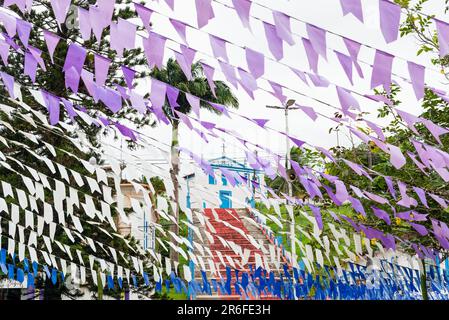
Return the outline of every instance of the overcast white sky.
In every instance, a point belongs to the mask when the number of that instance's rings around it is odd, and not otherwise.
[[[362,0],[364,10],[365,24],[360,23],[353,15],[342,16],[339,0],[290,1],[286,0],[254,0],[250,15],[262,20],[273,23],[272,12],[264,7],[283,12],[289,15],[378,49],[388,52],[402,58],[427,66],[426,83],[437,88],[445,89],[444,78],[430,63],[430,55],[416,56],[418,42],[412,37],[401,38],[390,44],[386,44],[380,31],[378,5],[378,0]],[[268,49],[262,22],[251,17],[252,34],[248,29],[244,29],[235,11],[226,6],[232,7],[232,0],[213,0],[215,16],[201,31],[187,29],[187,39],[191,47],[198,51],[195,60],[200,59],[217,68],[219,63],[213,59],[207,33],[211,33],[237,45],[228,44],[228,54],[232,65],[247,69],[244,52],[241,47],[247,46],[266,55],[269,59],[273,59]],[[339,103],[334,86],[324,88],[306,87],[285,65],[291,66],[304,71],[309,71],[307,59],[302,44],[298,36],[293,36],[296,44],[292,46],[284,43],[284,59],[279,63],[266,59],[264,79],[270,79],[294,90],[327,102],[338,107]],[[364,94],[373,94],[369,87],[371,76],[371,68],[367,63],[373,63],[375,51],[365,46],[360,51],[359,60],[366,63],[361,65],[366,79],[359,79],[354,69],[354,86],[350,85],[332,49],[348,54],[341,38],[327,33],[328,62],[320,58],[319,73],[324,76],[331,82]],[[336,135],[328,133],[329,128],[336,124],[321,117],[314,122],[301,111],[292,111],[290,118],[290,134],[311,144],[328,148],[336,145]],[[194,0],[175,1],[175,9],[173,13],[163,0],[149,1],[146,5],[156,11],[152,17],[154,31],[173,39],[180,39],[168,20],[167,15],[196,26],[196,18]],[[222,126],[235,129],[248,140],[268,147],[275,152],[285,153],[285,137],[262,129],[247,121],[236,117],[231,120],[224,117],[218,117],[202,111],[201,119],[218,123]],[[249,97],[243,89],[233,90],[240,103],[239,113],[248,117],[270,119],[267,126],[284,131],[284,116],[282,112],[266,109],[266,105],[276,105],[280,103],[270,94],[261,90],[256,91],[254,101]],[[182,127],[180,133],[180,144],[209,159],[221,154],[222,141],[216,139],[207,144],[203,143],[197,134],[190,132],[187,127]],[[415,98],[411,85],[393,76],[393,80],[397,81],[403,88],[401,109],[414,114],[419,114],[421,109]],[[300,104],[312,107],[318,112],[328,115],[333,114],[336,110],[290,91],[284,90],[284,95],[297,100]],[[170,127],[162,123],[155,129],[145,128],[144,132],[163,143],[169,144],[171,138]],[[373,112],[370,120],[384,126],[386,122],[376,118],[377,104],[363,98],[357,97],[363,111]],[[449,17],[443,15],[443,1],[432,0],[425,7],[425,11],[448,21]],[[240,146],[234,139],[226,138],[226,151],[228,156],[242,158]],[[409,79],[406,60],[395,59],[392,72]],[[160,159],[164,156],[152,148],[133,153],[145,159]],[[307,38],[305,24],[296,20],[291,20],[292,32]],[[171,41],[167,41],[166,59],[173,55],[172,50],[179,50],[179,45]],[[149,92],[150,82],[142,82],[138,88],[144,92]],[[258,83],[259,87],[270,90],[267,81],[259,79]],[[226,80],[218,68],[215,75],[218,80]],[[340,134],[340,143],[349,144],[348,138]]]

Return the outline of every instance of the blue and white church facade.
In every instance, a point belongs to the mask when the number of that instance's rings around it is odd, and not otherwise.
[[[264,175],[262,171],[254,169],[244,163],[241,163],[225,156],[220,157],[209,161],[215,175],[210,175],[202,169],[198,167],[193,168],[190,173],[184,176],[187,186],[184,192],[187,207],[194,209],[207,208],[237,208],[254,207],[256,201],[260,198],[261,192],[265,193],[265,187]],[[228,180],[220,169],[224,169],[239,174],[243,182],[238,182],[233,186]]]

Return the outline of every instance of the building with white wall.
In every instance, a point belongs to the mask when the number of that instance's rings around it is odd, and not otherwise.
[[[225,156],[219,158],[210,160],[209,161],[215,175],[210,175],[201,168],[197,167],[191,168],[190,172],[184,176],[187,186],[186,190],[183,192],[183,196],[186,200],[186,205],[192,209],[205,208],[242,208],[250,206],[253,207],[259,196],[262,191],[265,184],[263,172],[252,168],[243,163],[238,162]],[[237,174],[241,177],[240,181],[230,182],[223,173],[222,169]]]

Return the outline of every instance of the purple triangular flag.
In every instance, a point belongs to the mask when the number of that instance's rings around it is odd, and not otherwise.
[[[19,38],[24,46],[24,47],[28,47],[28,42],[32,26],[31,24],[23,20],[17,19],[17,33],[19,37]]]
[[[136,135],[135,135],[133,130],[124,125],[121,124],[117,122],[115,124],[116,127],[122,135],[129,138],[134,141],[138,140],[137,139]]]
[[[326,31],[320,28],[310,24],[307,24],[306,27],[308,35],[309,40],[312,46],[316,53],[320,55],[326,60],[327,60],[326,43]]]
[[[123,66],[122,64],[121,69],[124,75],[126,83],[129,89],[132,89],[133,87],[133,82],[135,75],[136,71],[126,66]]]
[[[272,88],[274,92],[270,94],[272,94],[274,96],[284,105],[287,99],[287,97],[283,94],[283,90],[281,86],[278,84],[269,80],[270,85]]]
[[[279,38],[280,38],[286,42],[290,45],[294,45],[295,41],[293,40],[290,23],[290,17],[286,15],[283,13],[277,11],[273,11],[273,16],[275,24],[276,32]]]
[[[181,38],[183,42],[183,43],[187,45],[186,34],[186,24],[185,24],[182,22],[171,18],[169,19],[172,25],[175,29],[178,34]]]
[[[244,27],[250,29],[249,16],[250,18],[250,11],[252,2],[248,0],[232,0],[233,5]]]
[[[143,45],[148,64],[151,69],[155,66],[162,70],[163,64],[164,52],[165,48],[166,38],[150,31],[148,38],[143,38]]]
[[[392,2],[385,0],[379,0],[380,24],[381,30],[385,40],[388,43],[395,41],[398,37],[401,11],[401,7]]]
[[[95,73],[95,77],[96,83],[100,86],[104,86],[107,78],[110,64],[111,64],[111,60],[100,55],[96,54],[94,54]]]
[[[79,25],[81,36],[84,41],[88,41],[91,37],[92,30],[89,11],[80,7],[78,7]]]
[[[229,64],[222,61],[219,61],[219,63],[221,70],[225,76],[227,81],[231,84],[237,89],[238,84],[237,79],[235,68],[235,67]]]
[[[301,106],[297,105],[306,115],[314,121],[316,120],[318,116],[317,115],[313,108],[306,106]]]
[[[35,82],[37,66],[38,64],[36,60],[30,52],[26,52],[25,54],[24,65],[24,74],[29,76],[33,84]]]
[[[3,4],[4,7],[8,7],[12,5],[16,4],[19,9],[23,14],[26,8],[26,5],[25,0],[5,0]]]
[[[257,79],[261,77],[264,73],[265,69],[265,59],[264,55],[260,53],[249,48],[246,48],[246,59],[248,67],[249,70],[255,79]]]
[[[275,26],[265,22],[263,22],[266,37],[269,49],[272,54],[275,58],[275,59],[279,61],[283,58],[283,42],[282,40],[277,34]]]
[[[110,49],[117,51],[117,55],[120,59],[122,57],[124,49],[135,49],[136,30],[137,26],[135,24],[121,18],[119,18],[117,23],[112,23],[110,26]]]
[[[209,35],[210,42],[213,54],[215,58],[222,58],[227,62],[229,61],[227,53],[226,45],[226,41],[213,35]]]
[[[444,57],[449,54],[449,24],[446,23],[437,19],[433,19],[435,20],[438,37],[439,44],[439,48],[440,58]]]
[[[408,68],[413,87],[417,100],[421,100],[424,96],[425,76],[425,67],[421,65],[416,64],[412,62],[408,61]]]
[[[71,118],[72,122],[74,122],[74,118],[78,115],[73,107],[73,103],[70,101],[64,98],[61,98],[61,100],[70,118]]]
[[[355,108],[360,109],[360,106],[357,100],[345,89],[338,86],[336,86],[338,98],[339,98],[340,104],[344,113],[346,114],[350,107],[354,107]]]
[[[389,151],[390,155],[390,161],[396,169],[400,169],[401,168],[406,164],[406,160],[403,154],[400,149],[396,146],[388,144]]]
[[[431,133],[438,142],[439,144],[443,144],[442,143],[440,139],[440,136],[449,132],[449,130],[446,129],[435,124],[431,121],[426,119],[422,119],[422,122]]]
[[[214,12],[212,6],[212,0],[195,0],[196,10],[197,14],[197,18],[198,28],[201,28],[208,24],[209,20],[210,20],[215,17]]]
[[[14,88],[14,77],[4,72],[0,72],[1,77],[4,84],[9,94],[12,99],[15,99]]]
[[[357,42],[347,38],[343,38],[344,43],[348,51],[350,56],[352,59],[358,73],[361,78],[364,78],[364,76],[358,61],[357,61],[361,46],[361,44]]]
[[[120,111],[122,107],[122,101],[121,96],[118,92],[107,87],[104,87],[101,94],[101,101],[114,113],[116,113]],[[101,87],[97,87],[100,88],[101,90]]]
[[[179,105],[177,101],[179,94],[179,89],[169,85],[167,85],[166,88],[166,93],[169,104],[173,112],[174,112],[174,109],[179,107]]]
[[[309,85],[305,72],[298,70],[294,68],[290,67],[290,69],[305,83],[308,87]]]
[[[52,63],[54,63],[53,57],[55,49],[58,44],[60,40],[60,37],[51,32],[44,30],[43,32],[45,41],[47,46],[48,50]]]
[[[164,106],[165,102],[166,92],[166,87],[167,85],[163,82],[153,79],[152,78],[151,85],[151,102],[153,107],[160,110]]]
[[[352,58],[341,53],[337,51],[334,51],[341,65],[351,84],[353,85],[352,72],[352,68],[353,62]]]
[[[175,0],[165,0],[165,3],[172,9],[170,10],[174,10],[175,2]]]
[[[198,119],[200,116],[200,100],[199,98],[188,93],[185,94],[187,100],[192,108],[193,112],[197,115]]]
[[[382,84],[384,88],[387,92],[390,92],[391,80],[392,67],[394,56],[379,50],[376,50],[375,58],[373,66],[371,82],[370,88],[373,89]]]
[[[149,32],[151,31],[150,24],[151,14],[152,16],[153,11],[150,9],[141,4],[135,3],[134,2],[135,9],[144,26],[147,30]]]
[[[6,42],[0,39],[0,53],[3,63],[5,66],[8,65],[8,61],[10,45]]]
[[[256,79],[249,73],[244,70],[240,68],[237,68],[240,78],[240,83],[244,89],[253,100],[254,100],[254,93],[258,88]]]
[[[71,2],[71,0],[50,0],[53,12],[56,18],[59,27],[65,22],[67,14],[69,10]]]
[[[310,69],[315,73],[319,72],[318,71],[318,55],[313,47],[311,43],[308,39],[302,38],[302,40],[306,53],[307,56]]]
[[[192,64],[196,53],[195,50],[194,50],[183,45],[181,45],[181,48],[182,54],[175,52],[175,56],[178,63],[188,80],[190,81],[193,79],[191,69]]]
[[[340,2],[344,16],[348,14],[352,14],[359,20],[363,23],[364,21],[361,0],[340,0]]]
[[[60,98],[53,95],[43,90],[41,90],[42,96],[43,98],[49,113],[49,119],[50,125],[55,125],[59,122],[60,112]]]
[[[201,63],[203,71],[208,83],[211,90],[214,96],[216,96],[215,89],[215,84],[213,78],[215,70],[210,66],[206,64],[202,63]]]

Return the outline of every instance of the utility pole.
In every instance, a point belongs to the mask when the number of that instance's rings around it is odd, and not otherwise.
[[[296,110],[300,108],[292,106],[297,102],[295,100],[291,99],[286,102],[284,106],[265,106],[268,108],[273,109],[284,110],[285,120],[286,147],[286,161],[285,165],[287,172],[291,169],[290,156],[290,146],[289,129],[289,125],[288,116],[290,110]],[[295,233],[295,224],[294,213],[292,217],[290,232],[291,238],[292,264],[293,268],[296,264],[296,256]],[[289,197],[293,196],[292,186],[292,182],[289,178],[287,179],[288,193]],[[289,199],[285,202],[289,205]],[[295,282],[294,276],[292,281]]]

